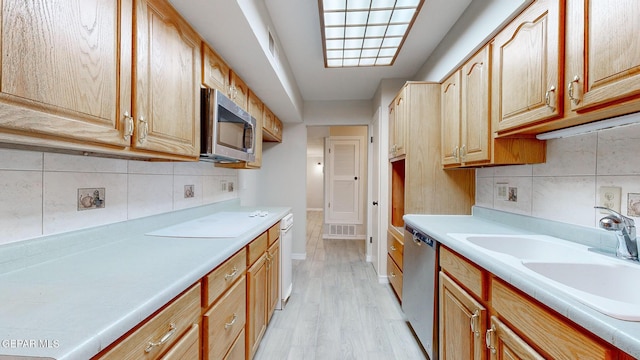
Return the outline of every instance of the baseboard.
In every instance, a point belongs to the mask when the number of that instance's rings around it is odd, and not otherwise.
[[[388,276],[384,275],[378,275],[378,283],[383,284],[388,284],[389,282]]]
[[[323,211],[323,209],[321,208],[307,208],[307,211]]]
[[[366,262],[371,262],[373,261],[373,257],[371,255],[367,255],[366,258]]]
[[[306,260],[306,253],[292,253],[291,256],[292,260]]]

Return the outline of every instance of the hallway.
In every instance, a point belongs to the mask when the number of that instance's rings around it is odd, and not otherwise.
[[[399,304],[388,284],[379,284],[376,274],[371,264],[365,261],[365,245],[363,240],[322,240],[322,211],[307,211],[307,259],[303,261],[293,260],[293,293],[284,311],[276,311],[254,359],[261,360],[287,359],[296,360],[396,359],[409,360],[426,358],[407,325]]]

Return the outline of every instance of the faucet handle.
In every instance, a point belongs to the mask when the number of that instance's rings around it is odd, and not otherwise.
[[[625,216],[618,212],[614,210],[607,207],[601,206],[594,206],[595,209],[598,209],[607,211],[611,213],[612,215],[626,226],[635,226],[634,220],[626,216]]]

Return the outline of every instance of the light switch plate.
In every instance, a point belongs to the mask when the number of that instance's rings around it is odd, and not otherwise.
[[[599,200],[598,205],[606,207],[618,212],[620,212],[621,208],[621,187],[611,187],[601,186],[599,189]],[[608,212],[601,210],[600,211],[601,214],[607,214]]]

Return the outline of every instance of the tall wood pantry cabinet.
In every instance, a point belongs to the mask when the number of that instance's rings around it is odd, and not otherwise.
[[[470,214],[475,197],[475,170],[461,169],[452,171],[443,169],[441,161],[441,121],[440,84],[427,82],[407,82],[389,106],[390,112],[394,114],[394,121],[399,122],[406,129],[403,147],[405,151],[404,155],[397,155],[390,159],[389,181],[390,185],[390,220],[387,237],[387,271],[392,286],[400,301],[402,297],[402,275],[403,257],[397,251],[404,251],[403,234],[404,223],[401,217],[405,214]],[[390,145],[392,142],[395,134],[390,133]]]

